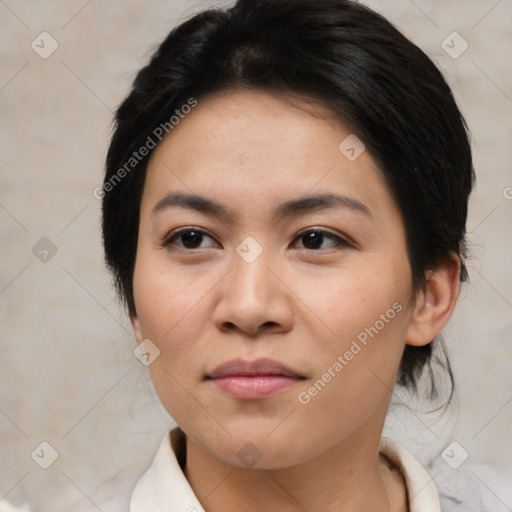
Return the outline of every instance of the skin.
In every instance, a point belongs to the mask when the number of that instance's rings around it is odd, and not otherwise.
[[[256,511],[364,511],[407,510],[404,479],[379,452],[380,437],[404,347],[429,343],[442,329],[452,313],[458,292],[459,263],[456,256],[449,257],[428,275],[426,286],[411,298],[411,279],[403,220],[378,167],[367,150],[350,162],[337,147],[351,132],[320,105],[254,90],[215,94],[203,99],[159,144],[150,158],[142,200],[134,285],[136,312],[131,318],[137,342],[150,338],[161,354],[148,368],[161,402],[187,435],[187,478],[207,512]],[[207,376],[220,363],[239,357],[250,361],[265,356],[283,363],[305,378],[291,387],[262,400],[239,400],[223,394]],[[309,389],[350,347],[353,340],[397,302],[402,308],[307,405],[299,402],[298,394]],[[341,194],[364,204],[370,214],[342,205],[294,214],[277,221],[273,216],[274,209],[286,201],[325,192]],[[153,215],[154,206],[170,192],[192,193],[213,199],[233,211],[229,218],[179,206],[170,206]],[[255,239],[263,252],[249,264],[235,250],[248,235]],[[250,442],[262,457],[249,469],[236,453]],[[200,238],[178,236],[165,246],[173,229],[189,226],[209,233]],[[300,232],[307,228],[325,229],[346,244],[324,235],[312,244]]]

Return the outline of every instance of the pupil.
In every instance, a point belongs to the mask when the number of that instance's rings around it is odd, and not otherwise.
[[[200,245],[201,237],[202,237],[202,233],[191,231],[182,235],[182,239],[185,247],[191,248],[192,246],[195,247],[196,245]]]
[[[321,245],[322,240],[323,236],[321,233],[316,232],[312,232],[305,235],[305,241],[304,246],[308,248],[312,248],[308,246],[310,245]]]

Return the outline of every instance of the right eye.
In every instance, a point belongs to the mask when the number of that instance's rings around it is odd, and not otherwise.
[[[214,240],[207,232],[201,229],[192,227],[186,227],[184,228],[180,228],[173,231],[166,237],[162,245],[172,250],[175,247],[186,250],[191,250],[217,246],[215,245],[201,245],[205,237]]]

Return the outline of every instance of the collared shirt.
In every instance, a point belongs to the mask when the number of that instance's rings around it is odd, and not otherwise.
[[[410,512],[512,512],[512,478],[503,470],[499,472],[487,465],[460,460],[455,465],[451,459],[444,459],[436,446],[430,447],[432,454],[422,445],[418,445],[415,453],[422,456],[425,462],[422,466],[411,453],[400,444],[387,438],[381,438],[380,450],[402,475],[406,485]],[[73,492],[73,498],[62,497],[62,504],[41,508],[33,504],[30,510],[34,512],[126,512],[205,512],[182,471],[186,461],[186,447],[183,434],[177,428],[166,432],[155,457],[140,459],[135,456],[129,466],[123,467],[114,475],[80,498]],[[4,501],[0,501],[0,510],[11,510]]]
[[[183,460],[184,454],[183,442],[177,429],[174,430],[164,436],[152,465],[137,483],[131,497],[130,512],[205,512],[184,474],[180,464]],[[380,452],[389,459],[392,463],[402,474],[406,485],[410,512],[441,512],[439,497],[431,477],[416,459],[402,445],[382,436],[380,444]]]

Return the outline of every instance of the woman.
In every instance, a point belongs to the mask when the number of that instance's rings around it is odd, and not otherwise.
[[[230,9],[201,12],[172,31],[135,79],[131,93],[118,109],[103,186],[103,236],[107,263],[128,310],[138,345],[136,354],[147,365],[160,401],[180,427],[165,436],[153,464],[131,492],[130,511],[232,511],[295,510],[441,511],[435,481],[399,443],[380,437],[395,382],[415,392],[420,374],[429,371],[433,351],[443,349],[439,335],[453,312],[461,283],[467,279],[464,245],[468,198],[474,182],[471,152],[464,121],[445,81],[428,57],[381,16],[361,5],[345,0],[240,0]]]

